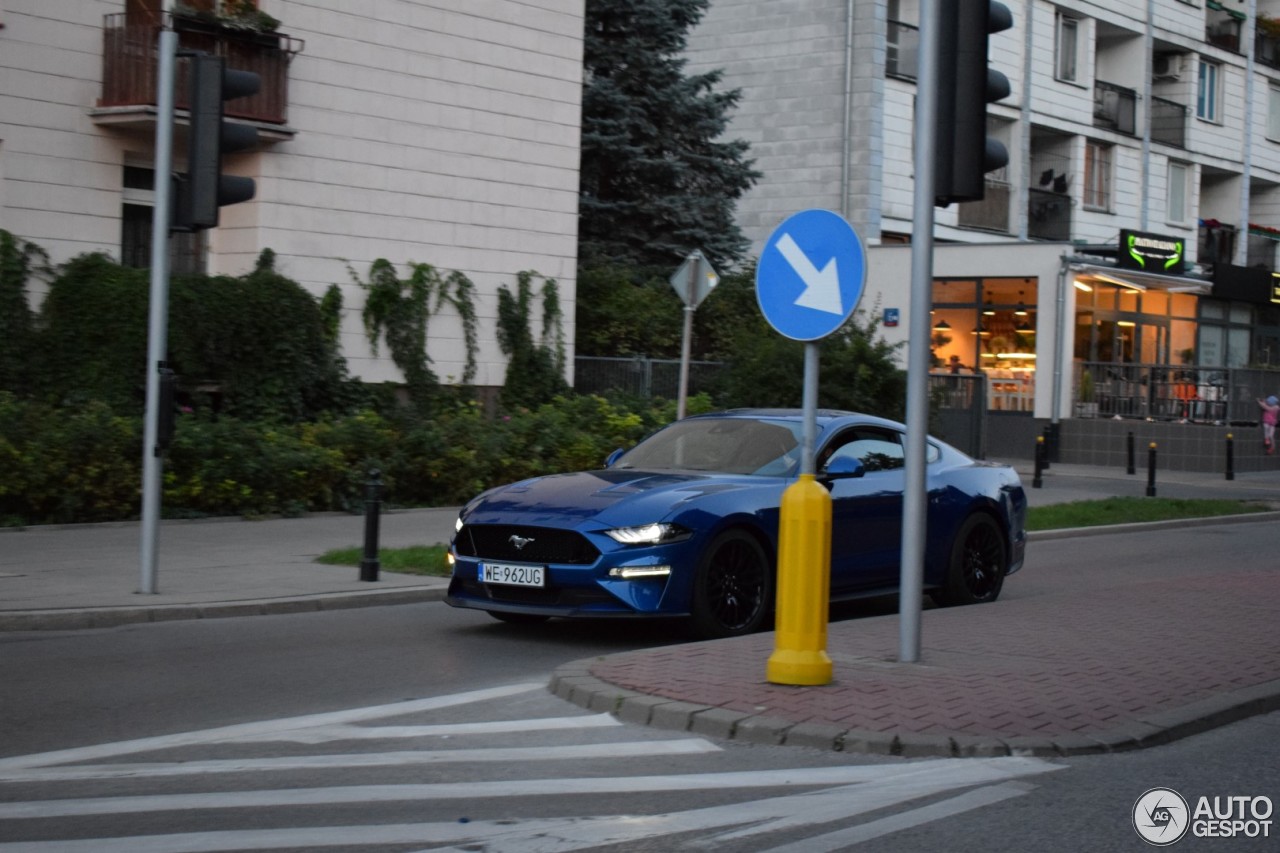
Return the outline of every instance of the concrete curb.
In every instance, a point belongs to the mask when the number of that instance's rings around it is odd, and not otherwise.
[[[1116,534],[1175,528],[1179,529],[1227,524],[1235,524],[1257,522],[1280,521],[1280,510],[1244,514],[1130,523],[1126,524],[1102,525],[1028,532],[1028,541],[1041,541],[1099,535]]]
[[[420,588],[400,588],[352,593],[337,593],[232,602],[21,611],[0,612],[0,632],[77,630],[114,627],[128,624],[326,611],[364,607],[442,601],[447,588],[443,586]]]
[[[1035,737],[970,736],[862,731],[821,723],[799,723],[639,693],[602,680],[590,674],[591,660],[579,660],[557,668],[547,686],[552,694],[586,709],[610,713],[624,722],[750,743],[791,746],[851,753],[913,757],[992,757],[1018,755],[1057,757],[1127,751],[1165,744],[1251,717],[1280,710],[1280,680],[1216,696],[1185,706],[1127,722],[1109,731],[1089,734],[1065,733]]]

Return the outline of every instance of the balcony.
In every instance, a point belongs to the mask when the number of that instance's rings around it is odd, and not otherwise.
[[[1030,188],[1028,207],[1028,236],[1034,239],[1053,241],[1068,241],[1071,236],[1071,218],[1072,198],[1067,195],[1034,188]]]
[[[915,81],[918,71],[919,37],[918,27],[898,21],[888,21],[887,40],[886,75]]]
[[[1182,148],[1186,147],[1188,107],[1170,100],[1152,96],[1151,103],[1150,129],[1152,141]]]
[[[212,21],[171,14],[170,25],[178,34],[179,50],[195,50],[225,57],[230,67],[256,73],[261,77],[260,91],[255,95],[227,102],[226,115],[266,126],[269,139],[271,126],[277,126],[276,138],[289,138],[293,133],[284,127],[287,115],[288,62],[303,47],[302,41],[274,32],[258,32],[222,26]],[[126,14],[118,13],[105,16],[104,31],[102,92],[92,118],[99,124],[126,127],[154,127],[157,83],[157,45],[160,28],[150,24],[138,25],[126,23]],[[185,62],[178,61],[175,106],[179,109],[187,109]]]
[[[1093,122],[1094,127],[1106,128],[1130,136],[1135,135],[1135,120],[1137,93],[1133,90],[1103,81],[1096,81],[1094,88],[1094,99]]]
[[[957,224],[961,227],[978,229],[1003,234],[1009,234],[1009,216],[1011,196],[1011,186],[1006,180],[1000,179],[998,173],[986,176],[984,188],[984,198],[978,201],[959,203],[957,210]]]
[[[1207,22],[1205,36],[1205,41],[1212,45],[1237,53],[1241,53],[1241,25],[1242,21],[1233,14],[1223,10],[1226,16]],[[1222,5],[1210,1],[1207,8],[1222,10]]]

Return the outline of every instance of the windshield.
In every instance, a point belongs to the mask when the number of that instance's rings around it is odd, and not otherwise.
[[[675,423],[650,437],[621,457],[614,467],[627,468],[691,470],[766,476],[790,476],[798,470],[800,454],[801,424],[787,421],[743,418],[694,418]]]

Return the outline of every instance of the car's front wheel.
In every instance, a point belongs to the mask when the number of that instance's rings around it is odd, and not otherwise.
[[[945,606],[961,605],[995,601],[1000,594],[1007,564],[1005,540],[1000,528],[989,515],[977,514],[969,517],[961,527],[953,543],[949,567],[943,587],[933,591],[932,595],[938,605]]]
[[[707,638],[718,638],[748,634],[764,627],[772,612],[774,584],[773,574],[767,554],[756,538],[744,530],[736,529],[721,533],[704,553],[695,578],[691,608],[694,629],[698,635]]]

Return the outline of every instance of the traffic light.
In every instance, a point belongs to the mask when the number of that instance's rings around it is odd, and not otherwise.
[[[938,0],[939,54],[937,65],[937,123],[935,135],[935,204],[945,207],[952,202],[981,200],[984,196],[985,174],[1008,164],[1008,154],[1003,143],[987,137],[986,104],[1006,98],[1011,92],[1008,78],[988,66],[988,36],[1012,28],[1012,16],[1008,8],[996,0]]]
[[[255,147],[259,135],[253,126],[224,121],[224,101],[256,94],[260,87],[260,76],[255,73],[227,68],[223,57],[195,53],[190,58],[188,172],[176,181],[173,230],[195,231],[218,226],[219,207],[253,199],[256,183],[250,178],[222,174],[222,158],[224,154]]]

